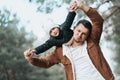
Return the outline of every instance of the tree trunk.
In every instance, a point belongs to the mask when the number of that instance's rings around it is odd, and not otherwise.
[[[6,75],[6,79],[9,80],[11,80],[9,78],[9,74],[6,67],[5,66],[4,64],[3,67],[3,68]]]

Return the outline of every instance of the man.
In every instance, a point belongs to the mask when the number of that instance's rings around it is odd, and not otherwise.
[[[102,18],[95,9],[91,8],[86,6],[81,3],[78,3],[76,0],[77,4],[76,8],[80,9],[85,12],[85,13],[90,19],[92,23],[92,26],[91,23],[89,21],[85,20],[80,20],[75,27],[73,32],[74,32],[72,39],[69,43],[70,44],[64,44],[62,48],[56,48],[54,52],[48,56],[44,58],[32,58],[32,56],[34,53],[34,51],[30,50],[25,51],[24,54],[25,57],[29,62],[35,66],[46,68],[47,68],[54,65],[55,64],[61,63],[65,66],[64,67],[66,75],[66,79],[69,80],[114,80],[114,77],[110,68],[104,57],[99,45],[99,43],[102,31],[103,24],[103,20]]]

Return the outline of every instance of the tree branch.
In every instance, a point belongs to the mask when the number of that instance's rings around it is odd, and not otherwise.
[[[120,6],[118,6],[112,9],[110,14],[103,20],[105,20],[109,19],[112,15],[120,9]]]
[[[96,9],[97,9],[102,5],[106,3],[109,3],[110,1],[111,0],[107,0],[102,2],[100,2],[102,3],[98,5]]]

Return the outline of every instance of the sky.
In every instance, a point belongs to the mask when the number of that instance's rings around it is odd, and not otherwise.
[[[38,38],[36,43],[34,44],[38,46],[39,44],[40,41],[41,43],[41,39],[46,39],[45,36],[47,36],[50,29],[54,24],[60,24],[65,20],[67,13],[67,11],[65,7],[66,5],[63,6],[58,9],[59,8],[55,8],[53,11],[53,13],[49,14],[39,13],[41,12],[36,12],[37,6],[35,4],[27,2],[27,0],[0,0],[0,9],[3,10],[1,9],[5,8],[11,11],[11,13],[14,13],[12,14],[16,13],[20,20],[19,26],[20,26],[24,25],[26,29],[28,32],[31,31],[38,37],[36,38]],[[107,46],[106,42],[103,41],[102,46],[102,51],[107,54],[104,54],[107,60],[110,64],[112,67],[111,57],[110,53],[112,52],[107,48],[106,44]],[[104,7],[106,7],[105,5],[101,7],[101,12],[104,8],[104,10],[108,9]],[[42,27],[43,26],[45,27]]]
[[[34,34],[38,36],[38,38],[45,37],[43,36],[47,34],[45,33],[49,31],[48,30],[54,25],[54,23],[58,24],[63,22],[67,13],[67,9],[66,11],[65,6],[61,7],[59,10],[55,9],[54,10],[52,14],[46,14],[38,12],[36,12],[37,6],[35,4],[31,3],[30,3],[26,0],[0,0],[0,9],[6,8],[7,9],[11,11],[11,13],[13,13],[14,14],[15,12],[20,19],[20,21],[19,25],[22,26],[20,25],[25,25],[26,30],[29,31],[33,31]],[[64,11],[64,14],[62,15],[59,14],[63,13]],[[42,34],[43,35],[38,35],[38,34]],[[41,26],[45,26],[44,28]],[[59,16],[57,15],[61,15]],[[51,22],[52,21],[54,22]]]

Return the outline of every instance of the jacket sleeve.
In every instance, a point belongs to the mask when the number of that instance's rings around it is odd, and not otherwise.
[[[49,49],[53,46],[54,46],[54,44],[52,40],[53,39],[50,39],[46,41],[46,42],[39,46],[35,48],[36,52],[36,54],[39,54],[44,52]]]
[[[74,12],[69,12],[64,23],[63,23],[59,26],[63,28],[61,29],[68,29],[66,30],[70,29],[71,26],[75,17],[76,13]]]
[[[103,21],[104,21],[102,17],[100,15],[95,9],[91,8],[90,8],[88,12],[86,13],[88,17],[89,17],[92,22],[92,29],[90,37],[92,40],[98,43],[99,43],[102,31],[103,25]]]
[[[39,54],[44,52],[54,46],[60,46],[65,42],[65,38],[59,39],[52,38],[48,40],[43,44],[35,48],[36,52],[36,54]]]
[[[29,63],[35,66],[44,68],[48,68],[56,64],[60,63],[60,59],[58,57],[56,53],[56,49],[53,53],[52,51],[52,54],[48,55],[47,57],[39,58],[32,58],[28,60]]]
[[[65,38],[61,38],[63,39],[53,39],[52,42],[54,46],[60,46],[65,42]]]

